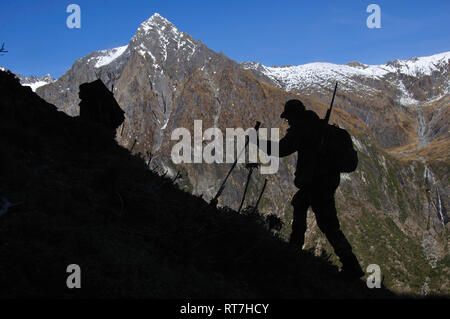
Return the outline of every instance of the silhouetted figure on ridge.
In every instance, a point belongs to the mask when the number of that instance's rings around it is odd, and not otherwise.
[[[124,116],[124,112],[120,107],[114,97],[112,92],[108,89],[100,79],[99,79],[92,82],[84,83],[79,86],[79,98],[82,100],[79,104],[80,108],[80,118],[84,120],[101,124],[105,127],[115,132],[118,127],[122,124],[125,118]]]
[[[279,158],[298,152],[298,158],[294,184],[299,190],[294,196],[291,203],[294,207],[292,231],[289,243],[296,247],[302,248],[307,227],[306,221],[308,207],[312,207],[319,228],[326,236],[343,265],[342,274],[347,277],[358,278],[364,275],[356,257],[353,253],[350,245],[340,228],[335,205],[334,194],[340,182],[340,172],[335,162],[321,152],[320,148],[325,121],[319,118],[314,111],[306,110],[301,100],[290,100],[285,104],[285,108],[280,117],[286,120],[290,127],[285,135],[279,142]],[[267,143],[267,154],[271,154],[271,143]]]

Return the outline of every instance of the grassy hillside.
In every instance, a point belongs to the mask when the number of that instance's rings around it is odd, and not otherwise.
[[[0,216],[0,297],[108,297],[203,298],[217,297],[332,298],[388,298],[396,296],[384,289],[368,289],[364,281],[347,282],[337,276],[337,267],[323,258],[315,257],[311,254],[299,255],[267,227],[265,218],[257,214],[239,214],[229,209],[214,209],[202,199],[179,189],[169,178],[162,177],[148,169],[144,161],[116,144],[110,133],[99,127],[65,115],[24,87],[10,73],[0,72],[0,144],[2,148],[0,159],[0,195],[12,203],[21,203]],[[66,287],[66,267],[70,264],[79,264],[82,275],[82,289],[71,290]]]

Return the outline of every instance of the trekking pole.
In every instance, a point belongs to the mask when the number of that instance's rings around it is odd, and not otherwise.
[[[137,140],[138,139],[135,139],[133,144],[130,150],[130,152],[131,154],[136,144]]]
[[[267,181],[267,179],[265,179],[264,182],[264,184],[260,194],[253,210],[252,213],[255,213],[257,210],[258,206],[263,194],[266,187]]]
[[[256,168],[258,164],[254,163],[250,163],[246,165],[249,170],[243,196],[238,210],[237,212],[240,213],[241,210],[244,202],[245,200],[246,195],[248,187],[252,173],[254,168]]]
[[[243,152],[245,152],[245,150],[249,142],[249,140],[248,138],[244,146],[244,147],[238,155],[232,166],[227,174],[220,187],[214,198],[211,200],[210,204],[214,206],[217,206],[218,199],[222,193],[224,189],[226,182],[231,173],[235,167],[237,163],[238,160]],[[255,128],[256,131],[258,131],[261,124],[261,122],[257,121],[257,122],[254,128]]]

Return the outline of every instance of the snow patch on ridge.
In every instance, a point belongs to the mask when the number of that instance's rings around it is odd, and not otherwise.
[[[128,46],[129,45],[124,45],[126,46],[123,46],[107,50],[103,50],[99,52],[102,54],[100,57],[96,57],[97,61],[94,67],[97,68],[110,64],[112,62],[124,53]]]
[[[35,90],[40,87],[54,82],[55,80],[56,79],[52,78],[50,74],[40,77],[39,78],[35,76],[24,76],[20,74],[16,74],[16,76],[19,80],[22,86],[29,86],[32,90],[33,92],[37,91]]]
[[[419,101],[418,101],[412,97],[412,96],[407,90],[402,81],[397,82],[397,86],[401,93],[401,96],[399,100],[399,103],[403,105],[410,105],[419,103]]]
[[[49,82],[41,81],[36,81],[38,82],[31,83],[21,84],[24,86],[30,86],[33,92],[35,92],[37,88],[38,88],[47,84],[49,84]]]

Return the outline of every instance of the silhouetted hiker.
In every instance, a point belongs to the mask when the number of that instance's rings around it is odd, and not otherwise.
[[[306,229],[307,210],[311,205],[319,228],[326,236],[343,265],[341,273],[346,277],[358,278],[364,275],[356,257],[353,253],[350,245],[340,228],[335,205],[334,194],[340,182],[340,172],[336,167],[335,163],[326,158],[319,150],[325,121],[319,118],[316,113],[310,110],[306,110],[302,102],[298,100],[288,100],[280,117],[286,120],[290,127],[285,135],[279,142],[279,157],[284,157],[299,151],[294,183],[299,190],[294,196],[291,203],[294,207],[292,231],[289,243],[296,247],[302,248]],[[267,147],[270,156],[270,142]]]
[[[115,132],[116,129],[121,125],[124,120],[124,112],[119,106],[112,93],[104,84],[100,79],[99,79],[92,82],[84,83],[79,86],[79,97],[82,101],[79,103],[80,109],[80,118],[89,121],[99,123]]]

